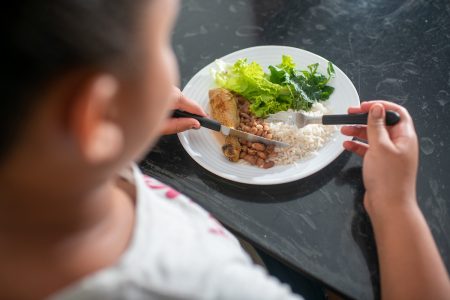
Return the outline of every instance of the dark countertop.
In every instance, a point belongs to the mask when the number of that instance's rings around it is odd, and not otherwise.
[[[427,1],[411,0],[407,1],[389,0],[358,1],[330,0],[323,1],[269,0],[250,1],[224,0],[184,0],[172,43],[180,64],[183,87],[197,71],[217,58],[236,50],[252,46],[276,44],[297,47],[316,53],[332,61],[348,75],[357,89],[361,99],[388,99],[404,105],[413,116],[420,141],[420,167],[418,181],[418,199],[448,269],[450,269],[450,120],[450,2],[445,0]],[[145,172],[175,187],[202,205],[228,227],[287,264],[352,298],[367,299],[379,297],[379,277],[376,250],[370,223],[361,203],[364,191],[361,174],[361,159],[348,153],[343,154],[326,168],[312,176],[292,183],[267,187],[257,187],[230,182],[213,175],[195,163],[183,149],[176,136],[162,137],[159,143],[140,165]]]

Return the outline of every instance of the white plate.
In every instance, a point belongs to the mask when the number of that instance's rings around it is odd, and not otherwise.
[[[190,156],[204,168],[221,177],[237,182],[258,185],[267,185],[291,182],[308,176],[322,169],[338,157],[343,151],[342,142],[350,139],[336,132],[332,140],[318,151],[317,155],[305,160],[301,160],[294,164],[277,166],[269,169],[263,169],[248,165],[229,162],[222,153],[220,144],[211,131],[205,128],[198,130],[191,130],[178,134],[181,143]],[[261,46],[244,49],[220,58],[226,62],[232,63],[241,58],[246,58],[250,61],[255,61],[262,65],[266,71],[269,65],[280,64],[282,55],[289,55],[293,57],[297,68],[304,69],[310,64],[319,63],[319,72],[326,75],[327,60],[317,55],[307,51],[295,48],[282,46]],[[329,85],[334,86],[335,90],[327,103],[334,113],[346,113],[348,106],[359,106],[359,97],[355,88],[351,81],[338,67],[334,66],[336,77],[330,81]],[[215,87],[214,81],[211,76],[210,69],[215,67],[214,62],[201,70],[188,82],[183,91],[184,95],[198,102],[205,110],[209,111],[208,90]]]

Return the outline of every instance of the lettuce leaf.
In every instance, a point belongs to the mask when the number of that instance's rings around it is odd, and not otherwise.
[[[240,59],[232,65],[220,66],[220,71],[213,74],[216,84],[219,86],[237,93],[245,97],[251,102],[250,109],[256,116],[263,117],[271,113],[289,109],[292,100],[288,98],[282,99],[277,99],[282,95],[285,88],[278,84],[271,82],[261,66],[255,62],[248,63],[247,59]]]
[[[328,64],[328,77],[317,72],[318,64],[309,65],[307,70],[300,71],[295,69],[295,64],[292,57],[283,54],[281,64],[274,66],[269,66],[269,72],[267,75],[259,63],[253,62],[249,63],[247,59],[239,59],[232,65],[224,63],[223,61],[217,61],[218,70],[213,69],[213,77],[218,86],[235,92],[245,97],[251,102],[250,109],[252,113],[259,117],[264,117],[270,114],[290,109],[299,110],[309,110],[314,102],[327,100],[335,88],[326,85],[334,75],[334,70],[331,63]]]

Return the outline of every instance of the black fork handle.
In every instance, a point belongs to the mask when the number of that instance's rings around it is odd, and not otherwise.
[[[368,113],[364,113],[362,114],[353,114],[331,115],[323,115],[322,120],[322,124],[327,125],[334,125],[355,124],[359,124],[366,125],[368,120]],[[392,126],[397,124],[400,120],[400,116],[396,111],[387,110],[386,113],[385,122],[387,126]]]

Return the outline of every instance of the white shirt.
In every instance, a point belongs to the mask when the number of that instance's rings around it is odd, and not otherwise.
[[[176,191],[154,179],[143,175],[138,168],[133,166],[133,177],[136,188],[136,222],[130,246],[116,264],[92,274],[54,295],[51,300],[92,299],[242,299],[248,300],[255,299],[261,300],[268,299],[302,299],[292,293],[290,288],[267,274],[266,270],[254,264],[241,247],[237,239],[208,213],[198,205]]]

